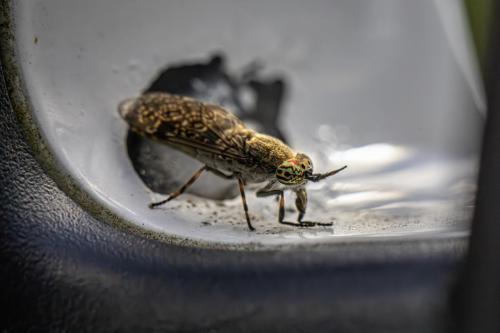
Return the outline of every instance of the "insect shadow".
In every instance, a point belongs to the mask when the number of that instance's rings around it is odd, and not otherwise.
[[[179,95],[190,96],[199,100],[221,105],[229,109],[241,119],[259,131],[287,141],[278,125],[279,118],[287,89],[287,84],[283,77],[259,78],[259,71],[262,67],[260,63],[254,62],[234,74],[227,70],[225,58],[220,52],[209,58],[206,62],[196,62],[175,64],[162,69],[143,92],[165,92]],[[127,137],[127,149],[129,157],[135,170],[146,186],[154,192],[162,194],[169,194],[183,184],[200,165],[197,161],[172,148],[144,138],[129,130]],[[232,198],[238,195],[238,186],[233,182],[221,179],[208,173],[187,191],[204,197],[218,200]]]

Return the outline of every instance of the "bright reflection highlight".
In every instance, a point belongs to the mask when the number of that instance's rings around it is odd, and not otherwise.
[[[458,158],[440,154],[423,154],[415,149],[383,143],[380,143],[333,152],[324,151],[324,159],[332,162],[332,167],[344,164],[348,165],[348,169],[334,178],[327,184],[321,187],[311,187],[312,192],[321,192],[322,196],[326,198],[325,209],[330,209],[338,214],[345,212],[354,212],[366,214],[378,214],[383,213],[389,216],[396,214],[411,214],[424,215],[443,214],[444,211],[455,212],[465,207],[470,207],[475,195],[476,163],[475,157],[463,158]]]
[[[328,158],[332,163],[341,164],[348,164],[351,171],[358,172],[367,172],[375,170],[403,160],[410,157],[414,154],[410,149],[400,146],[392,145],[384,143],[378,143],[350,149],[342,151],[336,151],[329,155]]]
[[[395,200],[403,198],[404,194],[400,192],[390,191],[366,191],[364,192],[350,193],[341,195],[336,198],[331,200],[331,202],[334,202],[336,206],[347,206],[378,202],[386,202],[390,200]]]

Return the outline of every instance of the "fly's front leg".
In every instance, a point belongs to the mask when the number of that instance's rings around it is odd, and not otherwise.
[[[307,191],[303,188],[302,188],[296,191],[296,199],[295,201],[296,207],[298,211],[298,221],[301,226],[307,226],[305,227],[314,226],[330,226],[333,224],[331,223],[322,223],[318,222],[302,221],[303,218],[306,212],[308,198],[307,197]]]
[[[298,222],[301,223],[306,211],[307,205],[307,193],[305,189],[300,189],[296,191],[296,199],[295,201],[296,207],[298,211]]]
[[[166,199],[158,202],[151,203],[149,204],[149,208],[153,208],[168,202],[174,199],[180,195],[199,178],[204,171],[207,170],[207,166],[203,166],[203,167],[193,174],[191,178],[179,189],[175,192],[169,195],[170,196]]]
[[[284,221],[285,206],[284,203],[284,194],[282,191],[279,195],[279,223],[296,227],[302,227],[325,226],[331,226],[333,223],[322,223],[306,221],[302,221],[306,211],[307,203],[307,193],[305,189],[300,189],[296,191],[297,197],[295,203],[297,208],[299,212],[298,219],[298,223]]]
[[[283,191],[279,191],[279,207],[278,222],[281,224],[293,226],[297,227],[301,226],[300,224],[291,222],[284,221],[285,213],[285,208],[284,193]]]
[[[296,227],[308,226],[310,225],[304,225],[300,223],[296,223],[285,221],[284,222],[285,212],[285,208],[284,193],[283,191],[279,191],[279,207],[278,222],[281,224],[288,225]]]

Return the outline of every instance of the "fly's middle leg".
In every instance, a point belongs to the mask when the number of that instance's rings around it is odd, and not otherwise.
[[[241,196],[243,206],[247,223],[248,227],[251,230],[249,231],[253,231],[255,230],[251,223],[248,211],[248,205],[247,205],[245,193],[244,188],[244,183],[242,179],[240,178],[238,178],[238,182]]]

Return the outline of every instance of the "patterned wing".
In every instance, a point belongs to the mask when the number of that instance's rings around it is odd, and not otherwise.
[[[219,106],[202,103],[192,98],[162,93],[151,93],[126,101],[120,105],[120,114],[129,124],[132,130],[160,141],[189,149],[193,149],[245,162],[249,157],[245,154],[246,143],[255,133],[251,130],[246,128],[242,121]]]

